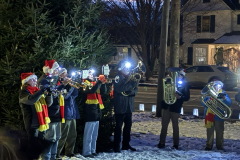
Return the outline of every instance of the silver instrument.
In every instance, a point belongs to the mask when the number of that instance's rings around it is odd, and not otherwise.
[[[214,89],[213,84],[213,82],[211,82],[204,87],[201,92],[202,96],[202,103],[204,104],[213,111],[216,115],[222,119],[227,119],[231,117],[232,111],[230,107],[225,104],[222,100],[218,98],[218,92]],[[205,102],[204,103],[204,99],[208,96],[211,97],[209,98],[211,99]]]

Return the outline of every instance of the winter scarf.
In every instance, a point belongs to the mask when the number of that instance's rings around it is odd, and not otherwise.
[[[39,125],[39,131],[42,131],[40,132],[47,130],[49,127],[48,123],[50,123],[50,119],[48,115],[48,111],[47,106],[44,95],[43,93],[41,97],[37,102],[34,103],[38,118],[39,123],[40,127]],[[31,95],[40,90],[38,89],[40,88],[28,86],[27,89],[30,93]]]
[[[62,121],[62,123],[65,123],[64,112],[64,97],[60,92],[59,97],[60,110]],[[58,81],[57,85],[61,85],[62,84]]]
[[[88,104],[99,104],[100,109],[104,109],[104,105],[103,104],[100,93],[100,88],[99,90],[98,88],[97,93],[87,94],[87,99],[85,103]],[[96,82],[90,82],[87,80],[85,80],[86,85],[87,84],[91,84],[92,83],[92,87],[93,86],[97,83]]]
[[[205,120],[205,127],[207,128],[211,128],[213,125],[215,114],[210,108],[208,108],[206,113]],[[222,92],[222,88],[221,90],[217,93],[221,93]],[[213,100],[211,97],[210,100]]]

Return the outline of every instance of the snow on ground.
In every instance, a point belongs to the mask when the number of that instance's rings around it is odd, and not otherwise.
[[[183,116],[179,119],[180,135],[180,141],[179,150],[171,149],[172,145],[172,126],[170,121],[168,131],[168,135],[166,141],[166,147],[163,149],[159,149],[155,146],[159,143],[159,136],[161,128],[161,118],[155,117],[154,113],[146,112],[134,112],[133,115],[133,121],[131,137],[132,139],[130,144],[138,150],[135,152],[127,151],[123,151],[120,153],[101,153],[93,159],[100,160],[183,160],[181,159],[190,160],[240,160],[240,122],[231,123],[229,122],[225,122],[224,143],[224,148],[226,152],[217,150],[215,147],[215,143],[212,151],[204,151],[206,140],[206,129],[204,126],[204,119],[197,119],[192,116]],[[79,155],[79,159],[88,159]]]

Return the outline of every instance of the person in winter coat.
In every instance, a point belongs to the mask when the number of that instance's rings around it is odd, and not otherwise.
[[[37,76],[34,74],[30,72],[31,73],[23,73],[21,74],[22,86],[19,95],[19,103],[22,111],[25,128],[27,132],[29,142],[28,144],[27,153],[28,157],[30,160],[34,159],[38,159],[40,154],[42,153],[45,143],[43,135],[48,128],[49,119],[48,114],[48,108],[52,103],[52,96],[46,96],[45,97],[44,92],[49,86],[50,85],[45,85],[40,89],[36,86],[37,84]]]
[[[94,158],[94,156],[97,156],[96,149],[96,143],[98,135],[99,121],[100,120],[102,115],[101,110],[102,109],[104,109],[104,106],[102,102],[101,95],[106,94],[107,90],[106,83],[105,85],[106,79],[103,77],[99,77],[99,79],[96,83],[94,80],[92,71],[90,71],[88,78],[84,83],[88,84],[92,84],[92,87],[88,87],[84,90],[81,86],[79,93],[80,91],[82,98],[82,100],[84,103],[83,111],[84,115],[85,124],[83,140],[83,146],[82,155],[86,157]]]
[[[182,105],[184,101],[188,101],[190,98],[190,93],[189,88],[184,79],[185,74],[186,73],[182,70],[177,73],[178,74],[177,85],[177,91],[178,91],[182,94],[176,93],[175,96],[177,99],[175,103],[170,105],[165,103],[163,100],[162,104],[162,108],[161,112],[162,120],[162,127],[160,135],[160,140],[158,146],[158,148],[164,148],[167,134],[167,131],[170,120],[172,121],[173,131],[173,147],[174,149],[178,149],[179,143],[179,130],[178,119],[179,119],[182,106]]]
[[[58,142],[61,136],[61,123],[65,123],[64,114],[64,98],[60,92],[64,87],[64,86],[68,83],[64,81],[62,85],[59,81],[58,70],[59,66],[57,62],[54,60],[46,60],[43,69],[44,74],[40,77],[37,83],[40,88],[45,85],[50,85],[52,91],[52,89],[57,90],[56,94],[53,95],[53,101],[52,105],[48,108],[49,116],[51,122],[49,125],[49,129],[46,131],[45,138],[48,142],[48,144],[45,148],[44,152],[41,156],[42,160],[56,159]]]
[[[201,103],[205,108],[204,110],[205,126],[207,129],[207,138],[205,150],[209,151],[210,150],[211,150],[213,146],[214,136],[214,129],[216,133],[216,148],[219,150],[224,150],[223,145],[224,125],[224,119],[221,119],[219,116],[215,115],[215,113],[202,102]],[[227,94],[223,89],[222,91],[223,83],[220,81],[217,80],[209,83],[213,83],[213,86],[215,90],[218,94],[223,92],[223,96],[222,97],[218,97],[219,99],[220,100],[228,106],[231,106],[232,102],[228,95]],[[204,102],[211,100],[211,99],[209,96],[204,99]]]
[[[61,153],[64,146],[65,144],[65,155],[68,157],[73,157],[74,155],[74,149],[77,135],[76,126],[76,119],[80,119],[80,116],[78,108],[76,104],[75,103],[75,99],[78,95],[78,89],[72,87],[68,85],[67,85],[63,88],[66,89],[66,92],[64,96],[64,113],[65,123],[62,123],[61,126],[61,137],[58,144],[57,153],[57,157],[60,158],[60,153]],[[60,78],[64,78],[63,79],[67,77],[67,70],[64,68],[62,68],[59,72],[59,73]]]
[[[113,99],[114,105],[115,118],[116,124],[114,132],[114,152],[122,152],[120,151],[122,127],[123,123],[124,123],[123,133],[122,150],[127,150],[129,149],[133,151],[136,151],[136,149],[130,146],[130,135],[132,123],[132,112],[134,112],[134,98],[137,93],[138,89],[138,81],[130,80],[128,80],[128,79],[130,75],[130,66],[131,64],[127,61],[120,61],[118,67],[119,72],[118,73],[115,78],[114,87]]]

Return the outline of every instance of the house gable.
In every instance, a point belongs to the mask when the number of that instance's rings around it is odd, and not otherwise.
[[[222,0],[210,0],[210,2],[204,3],[203,4],[203,0],[189,0],[183,4],[182,11],[183,12],[188,13],[186,12],[191,12],[206,11],[210,11],[227,10],[232,10],[233,5],[231,5],[231,7],[228,5]],[[229,4],[231,4],[230,2]]]

